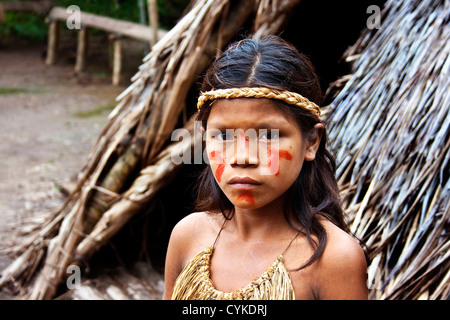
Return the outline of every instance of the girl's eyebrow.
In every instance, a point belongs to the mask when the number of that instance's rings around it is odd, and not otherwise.
[[[258,129],[264,129],[275,128],[275,127],[279,128],[281,124],[281,122],[279,126],[274,125],[274,123],[276,124],[276,122],[275,122],[273,123],[262,123],[257,126]]]

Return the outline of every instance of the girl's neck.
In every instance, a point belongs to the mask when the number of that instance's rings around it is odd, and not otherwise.
[[[277,200],[263,207],[255,209],[248,209],[236,207],[233,218],[228,223],[232,229],[234,234],[243,241],[260,241],[263,239],[270,239],[274,237],[278,237],[280,233],[285,234],[287,230],[292,229],[287,222],[283,213],[282,199],[277,199]]]

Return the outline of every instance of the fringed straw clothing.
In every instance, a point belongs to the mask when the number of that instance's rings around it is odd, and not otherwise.
[[[216,289],[211,279],[210,272],[211,259],[214,251],[214,244],[195,256],[185,267],[176,279],[172,293],[171,300],[295,300],[294,290],[287,270],[283,262],[283,255],[294,239],[294,237],[291,241],[286,249],[262,275],[257,279],[253,281],[246,286],[232,292],[223,292]]]

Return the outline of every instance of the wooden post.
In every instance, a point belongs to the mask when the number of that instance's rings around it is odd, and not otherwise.
[[[87,43],[87,37],[88,39],[87,31],[88,33],[87,28],[83,27],[78,31],[78,37],[77,52],[75,70],[78,73],[84,71],[86,65]]]
[[[50,20],[49,23],[48,43],[47,50],[46,65],[54,65],[56,61],[56,56],[58,44],[59,24],[59,22],[55,20]]]
[[[4,9],[2,3],[0,3],[0,23],[3,23],[5,20],[5,16]]]
[[[120,84],[120,76],[122,65],[122,45],[121,36],[119,35],[114,35],[113,38],[113,68],[112,83],[115,87],[116,86]]]
[[[147,0],[148,11],[149,23],[152,28],[152,36],[151,45],[154,45],[158,40],[158,35],[159,21],[157,9],[157,4],[156,0]]]

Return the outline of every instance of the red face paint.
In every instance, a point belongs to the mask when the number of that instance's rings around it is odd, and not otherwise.
[[[249,137],[248,136],[244,136],[242,140],[241,138],[241,144],[240,148],[239,153],[244,153],[246,150],[248,146],[249,141]]]
[[[218,182],[221,182],[221,177],[225,168],[225,165],[223,164],[219,164],[216,170],[215,175]]]
[[[269,150],[268,152],[268,156],[269,160],[268,165],[271,170],[271,173],[276,175],[277,177],[279,174],[279,158],[283,158],[287,160],[292,160],[292,156],[288,151],[284,150]]]
[[[253,195],[251,191],[244,190],[237,198],[237,201],[244,201],[248,202],[252,204],[255,204],[255,200]]]
[[[217,160],[222,159],[220,153],[220,152],[214,150],[210,152],[210,159],[213,160]]]
[[[292,160],[292,156],[288,151],[284,150],[279,150],[279,157],[282,158],[286,159],[287,160]]]
[[[221,182],[221,177],[225,168],[225,164],[223,163],[223,159],[219,151],[212,151],[210,154],[210,159],[219,163],[215,173],[215,176],[218,182]]]

